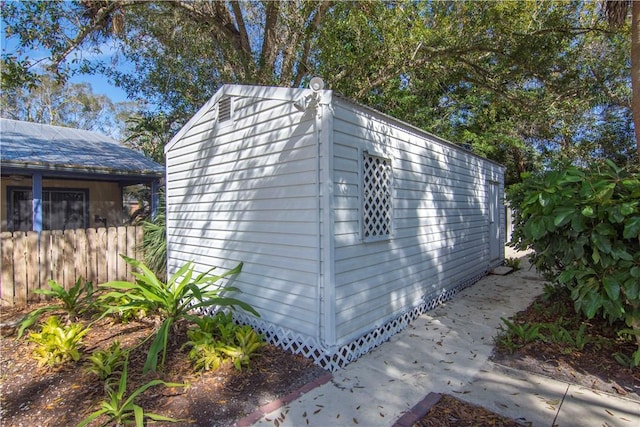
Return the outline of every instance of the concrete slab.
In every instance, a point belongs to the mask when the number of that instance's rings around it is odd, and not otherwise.
[[[271,427],[278,418],[278,426],[391,426],[430,393],[447,393],[495,412],[535,426],[609,425],[640,426],[638,402],[611,397],[597,398],[595,394],[546,377],[537,376],[496,365],[489,360],[494,345],[493,340],[502,324],[500,317],[509,317],[528,306],[535,296],[542,292],[544,281],[528,268],[524,259],[523,268],[507,276],[491,275],[457,295],[453,299],[416,319],[409,327],[366,355],[335,373],[332,380],[267,415],[254,425]]]
[[[640,426],[640,402],[574,385],[570,385],[555,424],[563,427],[602,426],[619,426],[636,427]]]
[[[514,271],[515,270],[511,267],[503,266],[499,266],[489,271],[490,274],[503,276],[508,274]]]

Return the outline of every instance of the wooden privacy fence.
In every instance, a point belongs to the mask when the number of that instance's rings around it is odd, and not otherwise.
[[[3,305],[23,305],[28,302],[43,300],[42,296],[33,292],[37,289],[49,289],[48,281],[53,280],[68,289],[81,277],[95,285],[113,280],[133,280],[130,267],[118,254],[124,254],[133,258],[139,258],[143,232],[140,226],[43,231],[39,234],[33,231],[25,232],[0,232],[0,240],[2,260],[2,267],[0,287],[0,300]]]

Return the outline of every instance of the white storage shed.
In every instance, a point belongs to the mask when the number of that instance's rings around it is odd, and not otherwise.
[[[261,314],[260,318],[238,312],[241,321],[252,325],[272,343],[310,358],[330,371],[358,358],[406,326],[410,321],[480,279],[493,267],[500,265],[504,258],[504,224],[503,193],[504,167],[415,127],[328,91],[239,85],[224,85],[166,145],[166,184],[168,267],[170,274],[188,261],[194,261],[199,272],[214,266],[226,270],[244,261],[244,268],[232,283],[243,292],[239,296]]]

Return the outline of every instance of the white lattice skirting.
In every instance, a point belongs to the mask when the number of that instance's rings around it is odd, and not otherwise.
[[[266,341],[294,354],[300,354],[312,360],[316,364],[329,371],[334,372],[360,357],[390,339],[390,337],[404,329],[413,321],[422,314],[436,307],[451,298],[462,290],[474,284],[486,275],[486,271],[449,289],[445,289],[437,296],[425,296],[424,301],[412,309],[394,318],[385,324],[373,330],[348,344],[337,349],[328,349],[316,340],[311,338],[243,313],[235,312],[236,320],[241,323],[250,325],[258,332],[264,336]]]

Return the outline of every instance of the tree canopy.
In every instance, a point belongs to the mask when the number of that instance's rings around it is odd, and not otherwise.
[[[155,2],[129,0],[100,1],[7,3],[3,16],[6,36],[19,38],[21,47],[45,49],[50,53],[47,65],[61,77],[78,72],[103,74],[133,98],[150,102],[138,125],[160,123],[150,119],[158,114],[165,132],[182,124],[223,84],[229,82],[299,87],[314,75],[321,75],[333,90],[472,149],[509,167],[508,182],[518,181],[520,173],[561,158],[584,164],[590,158],[608,158],[619,164],[637,160],[632,114],[630,21],[624,11],[616,26],[609,26],[601,2],[340,2],[296,0],[287,2],[191,1],[174,0]],[[29,85],[31,64],[20,51],[3,55],[3,85]],[[110,61],[96,61],[85,53],[97,50],[112,52]]]
[[[20,85],[5,89],[0,100],[0,112],[2,117],[13,119],[60,126],[64,126],[100,132],[109,135],[114,138],[119,139],[125,130],[125,120],[136,107],[131,103],[114,103],[107,96],[94,94],[91,86],[87,83],[70,83],[62,84],[49,74],[33,75],[37,77],[37,84],[26,86]]]

